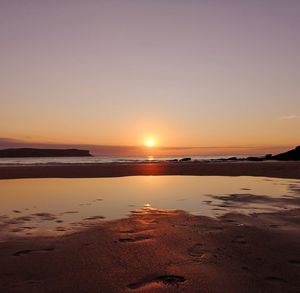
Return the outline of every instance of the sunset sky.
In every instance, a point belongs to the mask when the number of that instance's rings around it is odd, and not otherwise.
[[[145,145],[147,140],[152,139],[157,148],[178,148],[185,154],[184,147],[218,147],[221,154],[224,147],[233,149],[232,153],[244,153],[242,146],[247,148],[247,152],[257,153],[258,149],[265,151],[291,147],[300,143],[300,0],[150,0],[69,0],[52,1],[28,0],[0,0],[0,100],[0,148],[25,143],[34,147],[37,143],[63,145],[95,145],[120,147]],[[205,153],[205,148],[198,152]]]

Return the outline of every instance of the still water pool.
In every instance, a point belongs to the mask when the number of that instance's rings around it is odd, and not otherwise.
[[[90,223],[94,221],[119,219],[130,215],[132,211],[140,209],[145,206],[160,209],[183,210],[198,215],[217,217],[225,213],[232,212],[250,213],[261,212],[269,212],[300,207],[300,180],[281,179],[243,176],[239,177],[217,176],[135,176],[131,177],[75,179],[30,179],[0,180],[0,236],[15,233],[12,235],[25,234],[29,235],[51,231],[64,232],[70,227],[74,227],[80,223]]]

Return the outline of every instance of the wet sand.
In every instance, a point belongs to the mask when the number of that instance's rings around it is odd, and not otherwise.
[[[110,292],[114,293],[123,292],[250,292],[300,292],[300,209],[289,210],[281,212],[245,215],[234,213],[226,214],[216,219],[207,217],[191,215],[181,211],[166,211],[147,208],[133,213],[133,217],[112,221],[95,220],[95,225],[61,236],[42,237],[37,236],[0,239],[0,292],[14,293],[49,292]],[[140,164],[136,165],[118,164],[104,164],[96,166],[26,167],[0,167],[0,178],[81,177],[107,177],[133,175],[196,175],[265,176],[300,179],[300,162],[243,162],[231,163],[220,163]],[[238,198],[239,203],[250,198]]]
[[[59,166],[34,166],[0,167],[0,179],[33,178],[81,178],[114,177],[140,175],[198,175],[241,176],[257,176],[283,178],[289,178],[300,179],[300,162],[295,161],[289,162],[255,162],[245,161],[243,162],[209,162],[169,163],[146,163],[134,164],[112,163],[76,165],[68,166],[69,165]]]
[[[130,218],[107,222],[99,221],[97,225],[72,234],[59,237],[48,237],[16,238],[0,243],[0,292],[52,292],[186,292],[299,292],[300,282],[300,209],[272,214],[256,214],[248,216],[236,214],[228,214],[218,219],[190,215],[179,211],[165,211],[146,209],[135,214]]]

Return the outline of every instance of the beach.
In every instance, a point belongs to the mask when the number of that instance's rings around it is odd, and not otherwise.
[[[231,212],[218,217],[197,216],[178,210],[166,210],[147,207],[133,211],[130,217],[108,221],[96,218],[93,225],[83,226],[75,232],[48,236],[36,236],[3,238],[0,242],[0,292],[6,292],[164,292],[299,292],[300,284],[300,209],[289,209],[278,212],[244,214]],[[300,162],[219,162],[215,163],[104,164],[93,166],[82,165],[76,166],[46,166],[0,167],[0,175],[2,179],[12,178],[105,177],[144,175],[198,175],[257,176],[300,179]],[[241,204],[246,204],[249,197],[239,199]]]
[[[145,209],[136,215],[126,219],[101,223],[91,228],[61,237],[40,237],[13,239],[0,243],[1,264],[0,269],[0,292],[8,292],[119,292],[267,292],[299,292],[300,284],[300,210],[270,214],[257,214],[250,216],[235,214],[228,214],[218,219],[190,215],[183,212]]]
[[[273,161],[263,162],[240,161],[238,162],[190,162],[186,163],[182,162],[168,163],[133,163],[129,164],[123,163],[82,164],[62,165],[8,166],[0,166],[0,179],[35,178],[90,178],[113,177],[127,176],[148,175],[181,175],[224,176],[257,176],[281,178],[289,178],[300,179],[300,161],[282,162],[277,162]]]

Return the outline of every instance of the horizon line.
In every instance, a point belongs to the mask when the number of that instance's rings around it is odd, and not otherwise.
[[[93,147],[121,148],[148,148],[147,146],[140,144],[132,145],[134,144],[106,144],[84,143],[73,143],[53,142],[49,142],[35,141],[31,142],[27,140],[18,139],[14,138],[0,137],[0,148],[6,147],[7,148],[13,148],[15,144],[17,148],[18,145],[28,145],[39,146],[55,146],[59,148],[62,147],[76,147],[80,146]],[[157,145],[150,148],[154,149],[166,149],[173,150],[196,149],[241,149],[270,148],[274,148],[291,147],[291,145],[275,145],[266,144],[262,145],[227,145],[219,146],[215,145],[205,146],[179,146]]]

